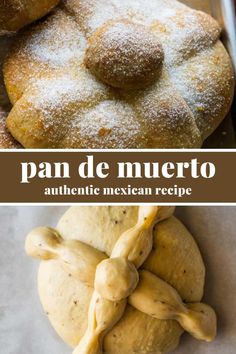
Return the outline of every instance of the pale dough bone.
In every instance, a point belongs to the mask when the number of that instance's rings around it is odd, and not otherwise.
[[[185,304],[183,302],[177,291],[167,283],[146,270],[141,270],[139,273],[140,278],[139,283],[135,291],[130,296],[129,303],[137,309],[151,316],[162,320],[173,319],[177,320],[184,329],[197,339],[210,342],[216,337],[216,315],[213,309],[209,306],[203,303]]]
[[[103,339],[105,335],[121,318],[125,309],[127,300],[125,298],[115,302],[105,299],[95,290],[93,294],[89,309],[88,318],[88,327],[86,332],[79,344],[74,350],[73,354],[101,354],[103,349]],[[151,251],[153,242],[152,229],[156,220],[156,216],[158,211],[158,207],[144,206],[139,208],[139,214],[137,224],[132,228],[121,235],[114,247],[111,255],[111,259],[117,257],[123,257],[127,262],[129,261],[133,263],[137,268],[141,266]],[[96,284],[97,277],[95,277],[95,289],[99,288]],[[117,281],[117,288],[119,288],[119,281]],[[115,292],[116,288],[109,290]],[[131,292],[125,295],[129,296]],[[131,288],[132,284],[127,287]]]
[[[33,230],[28,236],[25,246],[26,252],[35,258],[44,260],[53,259],[59,259],[64,266],[70,269],[70,272],[74,277],[79,279],[89,286],[93,287],[94,281],[94,269],[102,260],[106,259],[106,255],[98,251],[81,242],[73,240],[64,241],[56,230],[50,228],[43,227]]]
[[[134,292],[128,300],[131,304],[136,303],[135,307],[150,315],[160,319],[173,318],[177,319],[185,329],[191,332],[196,337],[200,339],[210,340],[214,337],[216,329],[216,318],[213,310],[206,305],[202,304],[189,304],[186,308],[183,304],[177,292],[169,285],[153,275],[151,273],[142,271],[142,287],[139,283],[138,289],[140,290]],[[84,341],[88,346],[88,350],[83,350],[86,349],[82,340],[82,347],[78,347],[78,353],[99,353],[98,337],[94,327],[94,310],[102,323],[98,327],[101,333],[106,330],[102,321],[103,316],[102,315],[102,307],[106,308],[108,304],[110,310],[108,318],[112,326],[114,322],[118,321],[124,310],[125,302],[122,301],[114,306],[103,299],[104,304],[99,303],[98,306],[96,301],[101,298],[96,296],[92,298],[90,310],[90,327],[89,331],[90,335],[84,337]],[[154,297],[163,293],[166,304],[158,305],[154,306],[154,310],[150,305],[152,301],[152,297],[148,298],[147,294],[152,294]],[[125,238],[129,237],[129,231],[134,235],[135,228],[124,233],[123,237],[120,238],[122,244]],[[140,255],[136,251],[136,260]],[[137,222],[138,228],[140,228],[140,221]],[[32,252],[32,254],[38,256],[37,252]],[[91,272],[88,271],[88,276],[91,277]],[[152,284],[155,289],[152,293]],[[142,215],[142,208],[140,210],[140,215]],[[91,345],[94,350],[95,351],[91,351]],[[77,246],[81,246],[80,241]],[[32,233],[29,238],[32,239]],[[31,252],[28,246],[28,252]],[[137,231],[136,236],[140,233]],[[201,313],[205,311],[205,315]],[[40,233],[37,230],[37,235]],[[149,303],[145,300],[150,300]],[[94,335],[91,337],[91,332]],[[148,284],[151,286],[146,286]]]

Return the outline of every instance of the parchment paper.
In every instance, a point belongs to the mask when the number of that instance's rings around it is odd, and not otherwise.
[[[22,207],[0,207],[0,287],[0,354],[71,354],[71,349],[63,343],[61,339],[56,335],[41,307],[37,291],[37,279],[38,261],[28,258],[24,252],[24,244],[25,236],[32,228],[42,225],[54,226],[67,207]],[[204,300],[214,307],[218,315],[218,335],[216,341],[210,344],[205,343],[195,340],[187,334],[182,337],[179,349],[174,354],[235,354],[236,350],[236,233],[235,229],[236,207],[179,207],[176,213],[184,222],[194,236],[201,250],[207,270],[206,288]]]

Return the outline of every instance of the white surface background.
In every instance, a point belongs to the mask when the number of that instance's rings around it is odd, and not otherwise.
[[[24,252],[24,242],[26,234],[34,227],[42,225],[55,226],[59,218],[67,207],[0,207],[0,337],[0,354],[71,354],[71,349],[67,347],[55,333],[42,310],[37,293],[37,276],[38,262],[27,257]],[[207,269],[206,290],[205,301],[212,305],[217,312],[219,321],[218,326],[218,336],[216,341],[210,344],[199,342],[186,334],[182,337],[180,346],[175,354],[236,354],[236,348],[236,211],[236,207],[179,207],[176,213],[183,221],[193,234],[201,250]]]

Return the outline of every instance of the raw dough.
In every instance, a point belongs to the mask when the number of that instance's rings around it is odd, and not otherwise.
[[[124,309],[125,301],[121,300],[120,305],[121,319],[104,337],[104,353],[109,354],[152,354],[167,352],[175,348],[183,331],[182,326],[186,328],[192,327],[193,323],[199,325],[199,330],[205,332],[199,338],[211,341],[215,334],[214,324],[216,321],[214,312],[209,306],[202,304],[188,304],[200,302],[203,294],[205,270],[201,255],[193,238],[182,224],[172,216],[173,208],[160,207],[159,212],[158,223],[155,227],[153,233],[153,249],[140,270],[141,282],[131,295],[127,302],[135,304],[136,309],[129,305]],[[39,273],[39,291],[42,304],[52,324],[60,336],[69,344],[74,347],[78,345],[86,331],[89,305],[94,291],[91,283],[86,283],[80,279],[81,275],[69,272],[68,261],[62,262],[55,258],[41,262]],[[59,222],[57,229],[63,243],[79,241],[95,248],[105,254],[105,258],[112,255],[113,249],[122,253],[122,248],[114,247],[122,234],[124,235],[137,223],[138,207],[73,207],[68,210]],[[161,288],[158,298],[168,299],[168,303],[174,302],[174,313],[168,310],[166,316],[166,306],[162,304],[153,305],[154,313],[147,315],[148,301],[139,301],[140,297],[147,296],[143,291],[139,294],[140,284],[152,283],[152,275],[155,279],[157,295]],[[29,237],[26,247],[29,253],[37,256],[30,247],[32,239],[37,240],[34,235],[39,231],[35,230]],[[69,259],[67,253],[61,251],[61,245],[55,248],[60,256]],[[187,312],[187,322],[178,311]],[[166,319],[175,316],[181,324],[174,320]],[[138,308],[143,311],[143,304],[147,304],[144,312],[139,312]],[[55,249],[49,241],[49,248]],[[181,301],[187,302],[187,308]],[[200,312],[206,312],[206,318]],[[149,300],[153,297],[148,296]],[[196,315],[199,311],[200,316]]]

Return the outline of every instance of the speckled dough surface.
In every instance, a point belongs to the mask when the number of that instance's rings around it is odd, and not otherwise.
[[[181,222],[172,216],[173,208],[160,207],[157,222],[153,232],[153,246],[151,252],[140,270],[140,278],[144,270],[166,282],[166,286],[172,286],[178,293],[185,303],[201,302],[203,294],[205,275],[205,269],[200,252],[193,238]],[[78,345],[86,330],[89,304],[93,293],[93,287],[75,278],[75,271],[70,272],[59,260],[55,259],[48,260],[48,256],[44,254],[45,261],[41,261],[38,278],[39,293],[41,301],[50,321],[57,332],[65,342],[74,347]],[[71,245],[72,240],[77,240],[90,247],[104,257],[110,256],[121,234],[135,225],[138,217],[138,207],[103,207],[73,207],[68,210],[61,219],[57,227],[57,231],[64,241]],[[103,352],[107,354],[153,354],[164,353],[176,348],[183,330],[176,320],[160,320],[144,313],[131,305],[127,305],[121,320],[105,335]],[[34,244],[39,243],[37,229],[30,237],[35,239]],[[67,257],[68,253],[63,251],[63,257]]]
[[[143,0],[64,0],[58,9],[46,19],[16,38],[16,43],[6,61],[4,69],[6,86],[13,108],[7,120],[7,125],[13,136],[26,148],[187,148],[200,147],[205,139],[212,133],[229,111],[233,93],[234,80],[229,56],[219,39],[220,29],[217,23],[207,14],[194,10],[175,0],[150,0],[144,4]]]

